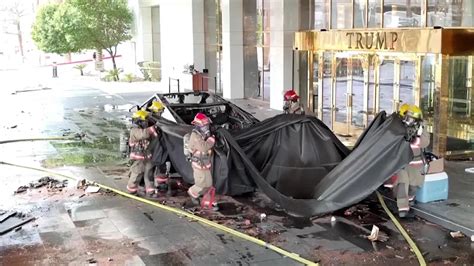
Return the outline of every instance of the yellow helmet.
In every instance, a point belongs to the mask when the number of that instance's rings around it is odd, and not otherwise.
[[[410,109],[410,105],[405,103],[405,104],[402,105],[399,109],[399,115],[402,117],[404,117],[407,111]]]
[[[152,111],[153,113],[157,113],[162,111],[164,108],[164,106],[162,102],[158,101],[153,101],[151,105],[148,108],[148,110]]]
[[[414,105],[410,105],[410,107],[407,114],[408,115],[412,117],[417,120],[422,120],[422,112],[420,108],[418,106]]]
[[[132,114],[132,119],[144,121],[148,118],[149,114],[150,113],[146,111],[141,109],[142,110],[138,110]]]

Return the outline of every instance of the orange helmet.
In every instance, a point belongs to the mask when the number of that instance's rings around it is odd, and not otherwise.
[[[209,118],[203,113],[197,113],[194,119],[191,123],[192,124],[198,126],[205,126],[210,124],[211,122]]]
[[[293,90],[289,90],[285,92],[284,96],[284,100],[287,101],[295,101],[299,99],[299,97],[296,92],[292,89]]]

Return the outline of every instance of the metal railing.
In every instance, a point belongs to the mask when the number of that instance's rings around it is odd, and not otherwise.
[[[173,78],[169,77],[169,93],[171,93],[171,91],[172,81],[176,81],[178,90],[178,93],[180,93],[180,80],[178,79]]]

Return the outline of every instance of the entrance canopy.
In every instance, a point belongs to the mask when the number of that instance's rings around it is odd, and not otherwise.
[[[295,37],[294,50],[313,50],[364,51],[381,51],[411,53],[428,53],[448,55],[470,55],[474,54],[474,28],[470,29],[462,28],[463,29],[451,28],[448,29],[438,28],[424,29],[390,29],[368,30],[343,30],[321,31],[312,31],[296,32]]]
[[[419,105],[422,110],[426,128],[432,135],[431,143],[433,152],[442,156],[463,156],[474,151],[474,67],[474,28],[384,28],[382,29],[362,29],[307,31],[295,33],[294,49],[296,61],[294,65],[299,67],[299,92],[309,108],[332,130],[340,136],[346,137],[348,143],[353,142],[357,137],[369,124],[376,114],[384,110],[389,113],[396,111],[404,103]]]

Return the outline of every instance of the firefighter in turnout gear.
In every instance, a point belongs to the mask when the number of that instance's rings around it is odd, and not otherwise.
[[[129,192],[134,194],[138,192],[138,187],[143,178],[144,179],[146,196],[156,196],[156,191],[155,186],[152,180],[153,169],[153,165],[151,161],[152,154],[149,149],[149,145],[152,140],[158,136],[158,134],[154,126],[148,126],[149,112],[142,110],[137,110],[132,116],[132,120],[133,126],[130,131],[129,145],[130,147],[130,159],[134,161],[130,169],[129,180],[127,185],[127,189]]]
[[[410,203],[413,203],[417,190],[421,187],[424,182],[425,176],[428,170],[428,164],[424,155],[424,149],[429,145],[430,139],[429,133],[423,130],[422,117],[422,113],[419,106],[405,104],[400,107],[399,113],[408,129],[408,134],[407,139],[410,143],[411,148],[413,152],[414,158],[407,166],[398,172],[396,182],[394,187],[397,200],[397,205],[400,217],[405,217],[408,213],[410,209]]]
[[[166,176],[166,166],[164,162],[163,164],[159,165],[155,165],[154,172],[153,176],[155,184],[157,185],[160,190],[166,190],[166,187],[168,180]],[[151,114],[151,120],[155,123],[161,116],[165,108],[162,102],[158,101],[153,101],[148,108]],[[158,156],[164,152],[164,147],[160,143],[160,138],[156,137],[158,138],[154,138],[150,144],[151,147],[153,147],[152,155],[153,160],[155,158],[155,155]],[[151,161],[155,162],[155,160]]]
[[[283,109],[285,114],[302,114],[304,115],[306,110],[305,109],[303,105],[299,103],[299,97],[296,92],[292,89],[285,92],[284,97],[284,104]]]
[[[209,191],[213,189],[213,181],[211,173],[213,154],[213,149],[215,142],[215,138],[210,131],[210,120],[204,113],[198,113],[192,122],[195,127],[190,134],[187,134],[184,138],[185,155],[191,162],[193,170],[194,185],[189,188],[188,193],[191,197],[194,204],[199,204],[200,197],[201,197]]]

